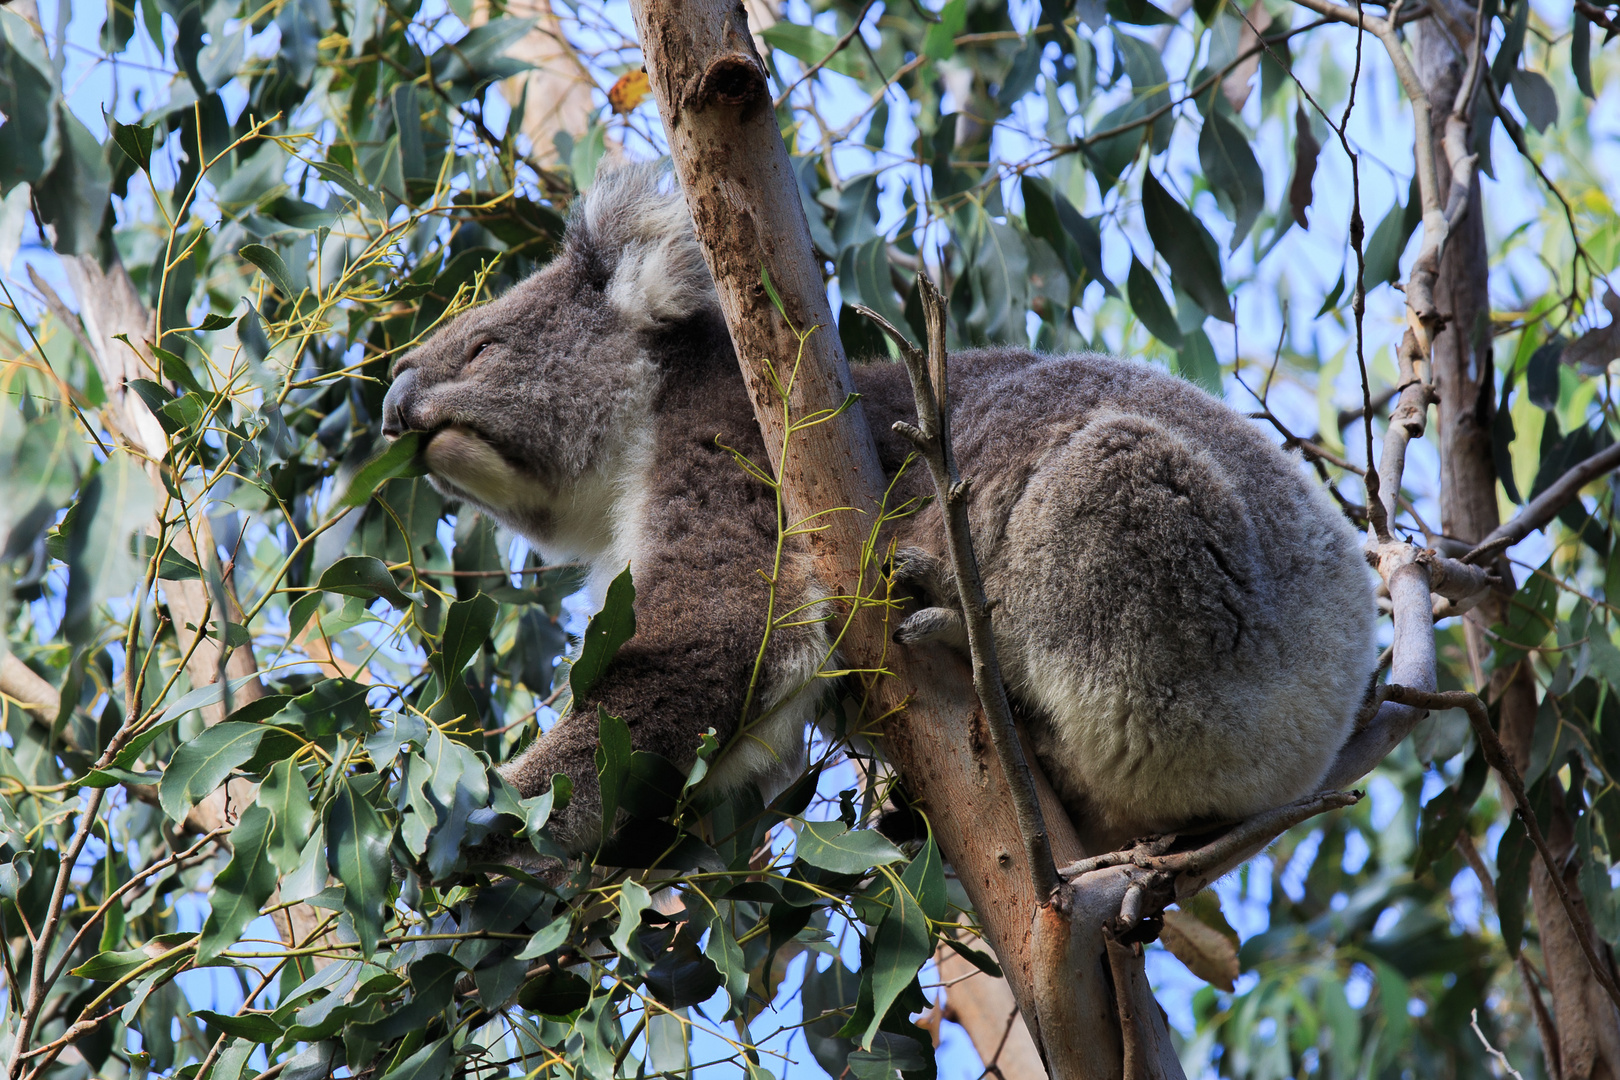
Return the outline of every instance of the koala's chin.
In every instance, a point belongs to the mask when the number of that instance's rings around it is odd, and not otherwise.
[[[471,428],[464,425],[450,425],[428,435],[418,457],[430,471],[430,481],[445,496],[470,502],[526,536],[544,535],[550,515],[549,507],[555,499],[545,485],[511,464],[486,440]]]

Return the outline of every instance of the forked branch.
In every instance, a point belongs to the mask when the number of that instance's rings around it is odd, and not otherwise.
[[[914,391],[918,425],[897,421],[893,428],[914,445],[929,468],[945,522],[947,547],[961,603],[975,688],[986,715],[992,741],[1012,795],[1028,857],[1033,887],[1038,896],[1050,897],[1059,880],[1033,775],[1024,755],[1001,676],[992,633],[990,611],[973,548],[968,512],[969,483],[959,477],[952,449],[949,427],[950,410],[945,347],[947,300],[925,273],[919,273],[917,283],[926,322],[927,353],[879,314],[863,306],[855,307],[897,343]]]

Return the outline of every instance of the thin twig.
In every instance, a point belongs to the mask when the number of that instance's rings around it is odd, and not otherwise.
[[[1517,1070],[1513,1068],[1504,1054],[1490,1043],[1478,1025],[1477,1016],[1477,1009],[1472,1009],[1470,1026],[1487,1052],[1498,1061],[1504,1070],[1517,1080],[1523,1080],[1522,1076]]]
[[[1251,857],[1288,829],[1316,815],[1354,804],[1362,798],[1361,792],[1323,791],[1238,822],[1201,848],[1173,853],[1169,849],[1176,837],[1159,837],[1127,849],[1080,860],[1063,868],[1061,876],[1071,879],[1111,867],[1128,865],[1164,874],[1176,879],[1175,895],[1189,896]]]
[[[773,107],[779,109],[785,104],[794,90],[813,77],[827,64],[846,48],[858,33],[875,0],[867,0],[856,16],[850,28],[834,45],[831,50],[808,68],[774,100]]]
[[[97,788],[92,790],[81,813],[81,822],[61,860],[47,913],[34,947],[27,998],[17,1033],[9,1073],[12,1078],[21,1075],[24,1057],[43,1003],[46,987],[46,973],[57,930],[64,908],[63,901],[69,878],[96,822],[99,808],[105,789]]]
[[[1462,557],[1462,562],[1477,562],[1502,547],[1511,546],[1553,520],[1564,506],[1577,497],[1581,488],[1603,474],[1620,467],[1620,443],[1616,443],[1578,463],[1569,469],[1522,509],[1514,518],[1495,529],[1471,551]]]
[[[1035,895],[1049,898],[1060,883],[1034,781],[1015,727],[1000,670],[991,629],[990,613],[974,551],[968,517],[969,484],[958,475],[949,432],[950,411],[946,362],[946,317],[948,301],[926,274],[918,274],[917,283],[927,328],[927,353],[915,347],[907,336],[870,308],[856,307],[898,345],[912,384],[918,416],[917,426],[899,420],[893,427],[916,447],[928,466],[938,496],[972,662],[973,679],[1014,805],[1025,844]]]

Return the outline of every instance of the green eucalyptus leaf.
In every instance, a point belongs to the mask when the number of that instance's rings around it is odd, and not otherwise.
[[[172,821],[182,821],[189,809],[225,782],[232,771],[253,757],[268,730],[265,726],[227,721],[208,728],[177,749],[164,772],[158,787],[159,802]]]
[[[1515,816],[1509,823],[1498,843],[1495,861],[1498,869],[1496,888],[1499,920],[1503,941],[1510,956],[1518,956],[1523,933],[1531,863],[1537,856],[1522,820]]]
[[[409,609],[415,597],[401,590],[384,563],[373,556],[354,555],[345,557],[335,562],[322,573],[318,586],[322,591],[357,597],[366,600],[381,598],[386,600],[395,608],[403,611]]]
[[[270,282],[284,298],[293,299],[302,291],[294,287],[291,273],[279,254],[270,248],[260,244],[248,244],[239,249],[238,255],[261,270]]]
[[[111,125],[112,138],[123,152],[143,171],[149,171],[156,126],[126,125],[114,120]]]
[[[1202,306],[1209,315],[1228,322],[1233,320],[1232,308],[1223,283],[1218,250],[1212,237],[1192,213],[1165,190],[1151,172],[1143,172],[1142,207],[1147,229],[1156,249],[1169,265],[1175,283]]]
[[[258,802],[244,810],[231,834],[232,860],[216,878],[210,897],[210,909],[198,947],[197,963],[204,966],[237,941],[275,890],[278,876],[272,857],[271,837],[273,822],[272,813]]]
[[[420,434],[413,431],[405,433],[391,443],[384,451],[365,463],[354,475],[343,492],[333,504],[333,508],[363,506],[382,485],[393,478],[425,475],[427,470],[419,461]]]
[[[1131,267],[1127,280],[1127,295],[1133,312],[1151,334],[1173,348],[1179,348],[1183,340],[1182,333],[1158,284],[1149,270],[1133,255]]]
[[[1199,141],[1199,154],[1206,178],[1216,193],[1221,207],[1236,226],[1228,249],[1235,251],[1249,232],[1264,207],[1265,191],[1263,175],[1246,136],[1218,110],[1211,110],[1205,118]]]
[[[889,890],[890,909],[879,924],[872,942],[872,975],[873,1017],[859,1039],[862,1049],[870,1049],[879,1027],[890,1008],[915,979],[919,970],[932,954],[934,940],[929,920],[910,889],[902,879],[899,888]]]
[[[382,933],[392,883],[389,851],[393,830],[386,820],[358,791],[350,778],[338,780],[335,796],[327,811],[325,833],[328,870],[344,885],[344,910],[349,914],[360,937],[363,955],[369,957],[375,952]]]
[[[284,1029],[265,1013],[225,1014],[208,1010],[195,1010],[190,1014],[210,1026],[235,1038],[249,1040],[262,1044],[272,1043],[282,1035]]]
[[[806,822],[798,837],[795,853],[798,859],[810,865],[839,874],[863,874],[873,868],[903,861],[905,855],[885,837],[873,830],[848,830],[840,821],[820,822]]]
[[[607,666],[620,647],[634,636],[636,625],[634,607],[635,592],[630,567],[626,567],[609,585],[602,610],[592,617],[588,625],[579,658],[570,669],[570,687],[576,704],[585,701],[590,691],[600,679]]]

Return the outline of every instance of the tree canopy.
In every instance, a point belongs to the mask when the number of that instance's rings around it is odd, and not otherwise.
[[[970,1076],[1006,1039],[939,1037],[946,965],[999,973],[925,820],[898,844],[875,829],[893,780],[843,721],[817,741],[808,772],[772,804],[694,796],[713,751],[688,773],[630,746],[622,719],[601,717],[603,807],[633,816],[562,889],[485,863],[492,836],[556,854],[544,826],[563,789],[525,800],[493,771],[554,719],[632,633],[633,570],[591,603],[578,567],[553,565],[419,476],[410,436],[387,446],[379,431],[388,364],[451,317],[547,262],[573,202],[613,160],[666,149],[628,15],[618,4],[399,0],[114,0],[105,6],[0,6],[0,384],[0,616],[6,624],[0,757],[0,932],[6,984],[0,1038],[12,1080],[168,1075],[188,1080],[314,1080],[340,1068],[387,1077],[711,1075]],[[898,355],[858,304],[924,341],[919,269],[949,294],[951,347],[1003,342],[1140,357],[1221,395],[1302,455],[1358,526],[1370,525],[1362,475],[1411,372],[1396,359],[1426,232],[1417,135],[1396,56],[1407,57],[1481,174],[1459,222],[1437,288],[1470,393],[1440,379],[1440,408],[1410,449],[1393,527],[1455,558],[1547,493],[1564,498],[1504,550],[1501,588],[1472,612],[1436,608],[1440,690],[1479,690],[1516,763],[1611,979],[1620,932],[1620,652],[1613,635],[1620,574],[1608,458],[1562,487],[1554,482],[1615,445],[1619,305],[1605,278],[1620,256],[1612,128],[1616,14],[1588,2],[1344,6],[1334,0],[993,2],[796,2],[750,10],[805,213],[838,313],[835,332],[852,358]],[[1464,711],[1436,711],[1373,774],[1367,800],[1298,825],[1233,879],[1170,912],[1149,960],[1188,1071],[1240,1078],[1620,1074],[1620,1031],[1505,791],[1497,791]],[[1355,28],[1375,14],[1388,38]]]

